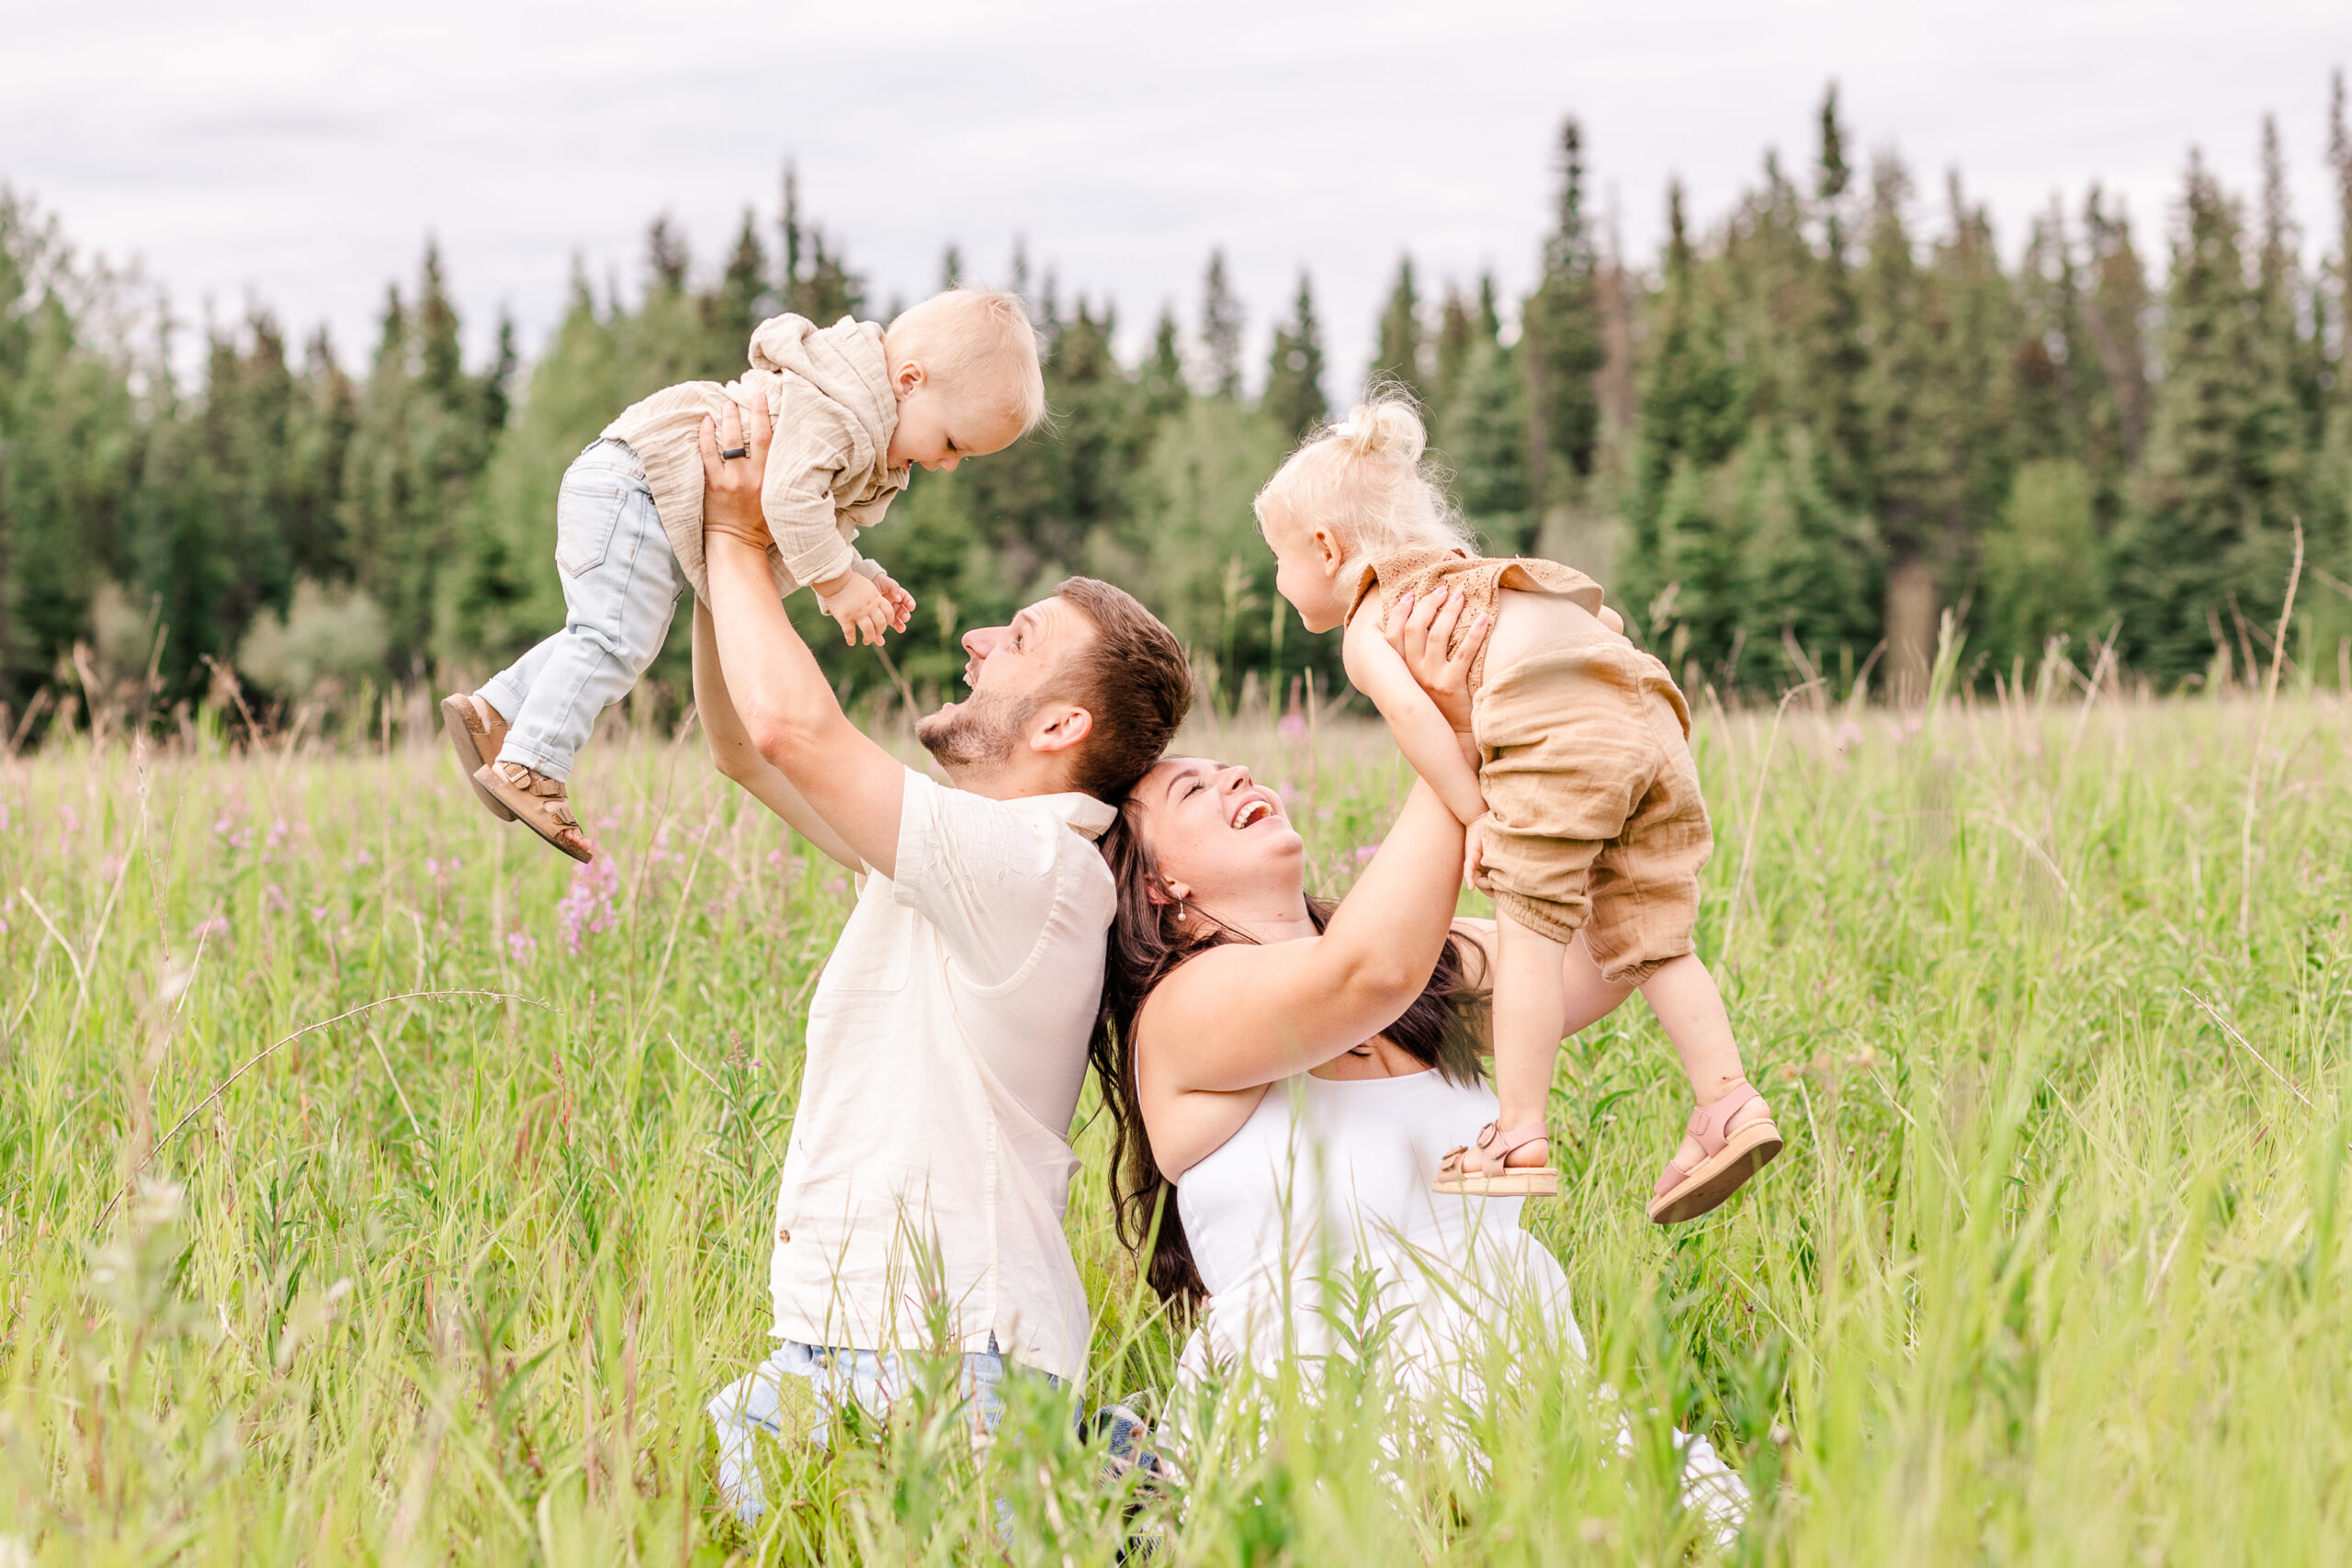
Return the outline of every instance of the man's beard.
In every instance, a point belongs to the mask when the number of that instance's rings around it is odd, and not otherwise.
[[[922,716],[915,726],[915,736],[944,769],[950,771],[987,768],[1001,764],[1011,757],[1039,702],[1034,695],[1012,698],[993,694],[976,693],[959,705]]]

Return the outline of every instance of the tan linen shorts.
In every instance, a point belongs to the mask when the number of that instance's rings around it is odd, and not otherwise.
[[[1577,637],[1544,645],[1499,672],[1489,671],[1474,705],[1474,735],[1482,751],[1481,784],[1489,813],[1483,854],[1498,908],[1520,924],[1565,943],[1582,929],[1591,955],[1609,980],[1640,982],[1663,962],[1690,952],[1698,903],[1698,874],[1713,852],[1713,838],[1690,749],[1688,704],[1661,662],[1612,637]]]

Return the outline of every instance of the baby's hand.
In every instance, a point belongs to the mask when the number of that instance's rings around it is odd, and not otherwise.
[[[880,647],[886,631],[892,628],[893,604],[875,583],[853,570],[828,582],[814,584],[821,611],[838,623],[843,631],[845,645],[856,646],[862,632],[866,646]]]
[[[904,633],[918,604],[913,596],[885,573],[874,576],[869,580],[889,604],[892,612],[891,626],[893,630]]]
[[[1484,830],[1491,814],[1487,814],[1471,822],[1465,829],[1465,847],[1463,874],[1464,882],[1480,891],[1491,892],[1486,874],[1484,850]]]

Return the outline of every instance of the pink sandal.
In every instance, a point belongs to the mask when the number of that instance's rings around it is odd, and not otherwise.
[[[1659,1225],[1677,1224],[1702,1215],[1722,1204],[1782,1151],[1783,1141],[1769,1112],[1734,1133],[1728,1130],[1733,1115],[1751,1102],[1762,1103],[1762,1098],[1744,1078],[1736,1081],[1717,1101],[1693,1110],[1686,1130],[1700,1145],[1703,1156],[1694,1168],[1686,1168],[1671,1158],[1657,1181],[1646,1213]]]
[[[1488,1122],[1479,1135],[1476,1149],[1491,1162],[1485,1169],[1470,1170],[1464,1162],[1471,1147],[1459,1145],[1445,1156],[1433,1186],[1438,1192],[1472,1196],[1554,1196],[1558,1192],[1558,1170],[1549,1165],[1511,1168],[1506,1165],[1510,1153],[1531,1143],[1548,1143],[1548,1129],[1539,1122],[1500,1135],[1498,1122]]]

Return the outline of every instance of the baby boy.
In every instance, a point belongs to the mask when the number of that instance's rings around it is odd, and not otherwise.
[[[682,589],[707,594],[702,551],[702,421],[727,406],[765,404],[775,427],[762,483],[771,574],[781,595],[808,585],[849,641],[878,646],[886,630],[904,630],[914,600],[855,548],[858,530],[878,524],[915,465],[951,471],[966,457],[1001,451],[1042,420],[1046,402],[1035,335],[1022,300],[1011,294],[951,288],[900,313],[888,328],[846,318],[827,329],[788,313],[763,322],[750,341],[750,368],[734,381],[673,385],[628,408],[566,470],[558,497],[555,551],[567,606],[566,625],[478,691],[443,700],[444,725],[477,795],[502,819],[520,819],[553,846],[583,862],[596,853],[568,799],[566,781],[601,712],[630,690],[662,647]]]

